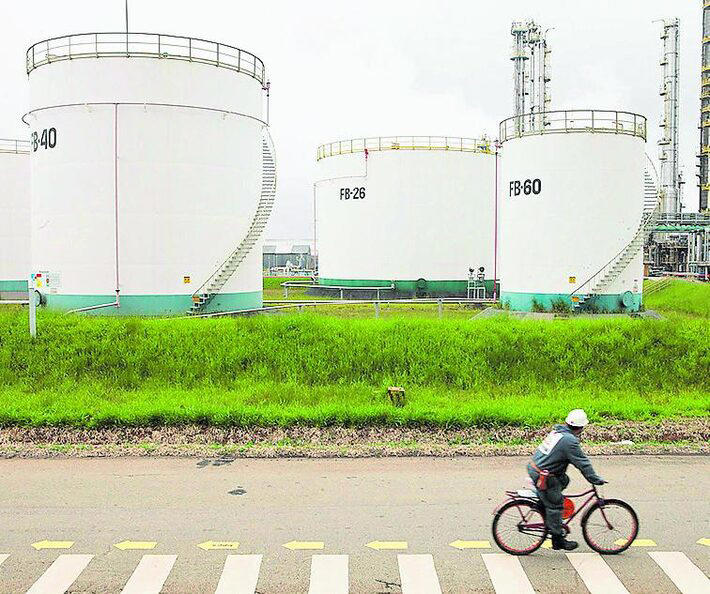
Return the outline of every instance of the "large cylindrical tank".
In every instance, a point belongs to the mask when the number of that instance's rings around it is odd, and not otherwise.
[[[559,310],[636,311],[640,308],[642,292],[644,224],[648,215],[643,212],[646,121],[642,116],[623,112],[577,110],[547,113],[542,117],[509,118],[501,123],[501,226],[500,241],[501,297],[503,304],[515,310]]]
[[[391,287],[397,295],[466,296],[470,267],[477,272],[482,266],[488,293],[492,294],[495,264],[495,155],[489,141],[448,137],[381,137],[334,142],[318,148],[316,195],[316,238],[319,263],[319,284],[331,287],[356,287],[352,297],[368,295],[367,287]]]
[[[115,303],[117,292],[119,306],[98,310],[102,313],[150,315],[183,314],[212,286],[212,295],[198,306],[199,312],[247,309],[262,306],[261,231],[270,210],[262,204],[265,143],[264,100],[265,70],[261,60],[249,52],[218,43],[171,35],[92,33],[51,39],[32,46],[27,54],[31,107],[25,118],[31,133],[32,215],[32,270],[49,306],[71,310]],[[219,274],[221,279],[217,291],[212,285]]]
[[[0,300],[5,299],[14,300],[27,298],[27,282],[30,271],[30,207],[29,142],[21,140],[10,140],[0,139]]]

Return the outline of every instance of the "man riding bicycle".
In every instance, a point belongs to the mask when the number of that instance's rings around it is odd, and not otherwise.
[[[581,448],[579,439],[584,427],[589,423],[585,410],[575,409],[568,414],[564,425],[557,425],[536,450],[527,468],[530,477],[536,486],[538,495],[545,509],[545,523],[552,537],[552,549],[572,551],[579,546],[577,542],[565,539],[565,534],[562,523],[562,515],[564,498],[562,492],[568,485],[570,480],[566,473],[568,463],[573,464],[591,484],[600,485],[606,482],[595,473],[591,463]]]

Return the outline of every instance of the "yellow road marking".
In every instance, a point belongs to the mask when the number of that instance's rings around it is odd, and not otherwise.
[[[32,543],[31,546],[37,550],[48,549],[69,549],[74,545],[74,541],[54,541],[45,540]]]
[[[698,544],[710,547],[710,538],[702,538],[698,540],[696,544]]]
[[[631,544],[632,547],[653,547],[657,546],[656,542],[650,539],[635,539]],[[619,539],[615,541],[615,545],[622,545],[626,544],[627,540],[623,539]]]
[[[236,550],[239,546],[239,542],[234,542],[222,541],[218,542],[212,541],[206,541],[196,545],[200,548],[204,550]]]
[[[375,550],[404,550],[408,549],[408,543],[405,541],[373,541],[366,544],[365,546]]]
[[[153,541],[126,541],[128,540],[113,545],[120,550],[152,550],[157,546],[157,542]]]
[[[324,550],[324,542],[316,541],[292,541],[281,546],[291,550]]]
[[[491,544],[488,540],[470,541],[457,540],[448,544],[454,548],[456,548],[460,550],[465,549],[487,549],[491,548]]]
[[[553,548],[552,547],[552,545],[551,540],[547,539],[543,542],[542,547],[542,548],[549,549]]]

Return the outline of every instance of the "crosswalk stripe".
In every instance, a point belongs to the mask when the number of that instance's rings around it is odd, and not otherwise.
[[[683,594],[695,594],[703,592],[710,592],[710,581],[696,565],[682,552],[649,552],[650,556],[661,568],[676,586]]]
[[[483,560],[488,572],[496,594],[534,594],[534,590],[523,569],[518,558],[504,554],[482,554]]]
[[[121,594],[159,594],[176,560],[177,555],[144,555],[123,589]]]
[[[67,591],[92,559],[94,555],[83,555],[63,554],[58,557],[43,574],[32,586],[27,592],[27,594],[62,594]]]
[[[9,556],[9,554],[0,554],[0,566]]]
[[[311,563],[311,569],[309,590],[308,594],[348,594],[349,588],[348,559],[348,555],[313,555]]]
[[[628,591],[600,555],[596,553],[567,553],[567,557],[591,594],[629,594]]]
[[[215,594],[254,594],[256,589],[262,559],[262,555],[228,555]]]
[[[398,561],[401,583],[401,589],[403,594],[441,594],[441,590],[432,555],[426,554],[413,555],[407,554],[398,554]]]

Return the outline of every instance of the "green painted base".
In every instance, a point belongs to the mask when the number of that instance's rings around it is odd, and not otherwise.
[[[0,280],[0,292],[28,292],[28,280]]]
[[[349,279],[319,278],[318,284],[331,287],[383,287],[387,288],[394,284],[394,293],[407,295],[425,294],[435,296],[466,296],[468,280],[439,280],[435,281],[427,280],[371,280]],[[494,281],[487,278],[484,282],[488,295],[492,294],[494,286]]]
[[[557,311],[567,309],[572,310],[574,305],[569,294],[522,293],[501,291],[501,302],[503,306],[515,311]],[[632,294],[632,304],[626,307],[622,301],[622,295],[618,294],[610,295],[598,295],[585,302],[583,306],[584,311],[601,313],[636,312],[640,310],[642,301],[642,294]]]
[[[192,304],[191,295],[121,295],[120,302],[120,307],[108,307],[86,312],[87,315],[156,316],[186,315]],[[261,308],[263,304],[263,291],[250,292],[219,294],[205,307],[204,313],[232,311]],[[66,311],[99,305],[112,303],[116,300],[114,295],[60,295],[46,294],[46,304],[48,308]]]

